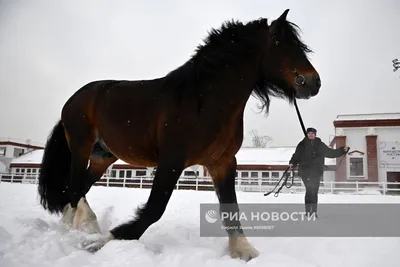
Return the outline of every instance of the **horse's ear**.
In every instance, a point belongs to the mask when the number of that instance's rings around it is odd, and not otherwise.
[[[272,22],[269,30],[271,34],[275,34],[276,30],[276,29],[281,21],[286,21],[286,18],[289,11],[289,9],[286,9],[280,16],[279,18]]]
[[[286,9],[277,20],[279,21],[286,20],[287,15],[289,11],[289,9]]]

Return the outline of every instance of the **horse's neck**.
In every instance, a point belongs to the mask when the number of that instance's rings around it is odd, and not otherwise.
[[[259,71],[256,67],[255,68],[256,64],[245,64],[241,65],[239,64],[221,75],[220,75],[218,80],[208,86],[210,88],[207,92],[208,97],[226,104],[220,105],[227,108],[238,109],[244,109],[245,106],[258,80],[258,75]]]

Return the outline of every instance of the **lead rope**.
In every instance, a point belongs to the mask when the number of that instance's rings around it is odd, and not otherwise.
[[[288,188],[287,183],[287,182],[289,178],[289,172],[290,167],[288,166],[284,172],[280,179],[274,188],[270,191],[266,193],[264,193],[264,196],[267,196],[273,192],[279,185],[284,178],[284,181],[279,188],[275,193],[274,196],[277,197],[285,185],[287,189],[293,186],[294,182],[294,170],[292,170],[292,182],[290,186]],[[307,136],[306,130],[300,113],[296,100],[295,98],[294,101],[294,102],[296,110],[298,117],[300,123],[305,136]]]
[[[300,123],[303,131],[304,135],[307,136],[306,128],[305,127],[300,113],[297,103],[296,99],[294,99],[294,103],[296,110],[299,120]]]
[[[291,188],[293,186],[294,182],[294,172],[292,169],[292,174],[291,179],[292,177],[292,182],[290,186],[287,186],[287,182],[289,178],[289,167],[287,167],[285,171],[276,185],[270,192],[264,193],[264,196],[267,196],[273,192],[278,186],[283,179],[284,179],[284,181],[279,188],[275,193],[274,196],[277,197],[284,186],[287,188]]]

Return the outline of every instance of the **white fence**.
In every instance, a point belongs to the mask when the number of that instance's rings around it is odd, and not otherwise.
[[[324,194],[392,194],[400,195],[400,183],[353,181],[345,181],[341,182],[331,181],[327,182],[321,181],[319,193]],[[95,183],[95,186],[116,187],[141,188],[152,188],[153,177],[114,178],[104,175],[99,181]],[[259,178],[255,179],[247,178],[237,178],[235,183],[237,191],[254,192],[268,192],[275,188],[280,178]],[[176,189],[181,190],[209,191],[214,189],[211,179],[208,177],[181,177],[175,187]],[[30,174],[0,173],[1,182],[20,183],[25,183],[38,184],[38,174]],[[301,179],[296,177],[292,185],[290,177],[287,186],[292,186],[289,188],[283,187],[280,193],[303,193],[305,189]]]

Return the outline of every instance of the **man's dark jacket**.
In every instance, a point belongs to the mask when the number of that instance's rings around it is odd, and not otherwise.
[[[293,164],[293,166],[299,166],[298,173],[299,177],[316,176],[322,176],[324,169],[324,162],[325,158],[336,158],[341,156],[347,153],[342,146],[335,149],[330,148],[317,137],[313,141],[306,136],[297,146],[294,154],[288,164]]]

